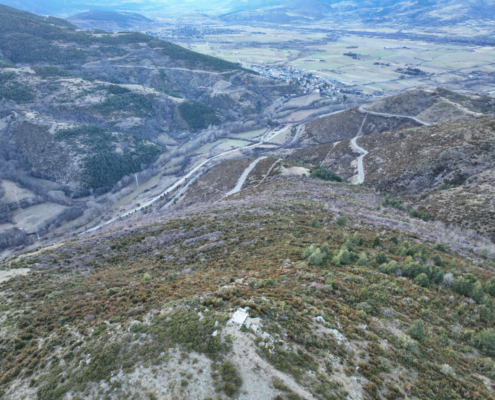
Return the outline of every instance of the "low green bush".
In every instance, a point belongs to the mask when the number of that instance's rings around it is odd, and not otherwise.
[[[386,198],[382,203],[383,206],[391,206],[395,208],[400,210],[404,210],[404,208],[400,200],[392,199],[391,201],[387,196]]]
[[[336,265],[347,265],[351,263],[351,255],[347,248],[342,248],[337,254],[337,255],[333,257],[332,262]]]
[[[404,350],[408,353],[417,353],[419,352],[419,348],[417,342],[410,337],[406,335],[404,335],[399,338],[398,345],[398,347]]]
[[[495,329],[491,328],[482,331],[473,337],[473,344],[477,347],[485,351],[489,355],[495,356]]]
[[[488,282],[487,281],[484,287],[484,291],[494,297],[495,297],[495,278],[491,278]]]
[[[315,266],[320,265],[323,261],[324,259],[328,257],[328,246],[323,246],[322,248],[318,248],[314,243],[307,248],[303,251],[302,256],[303,259],[307,259],[309,265],[313,265]]]
[[[424,273],[420,273],[414,280],[414,283],[417,285],[424,287],[428,287],[429,285],[429,280],[428,276]]]
[[[224,384],[223,389],[226,395],[230,397],[234,396],[239,390],[242,385],[242,379],[235,367],[231,362],[225,361],[220,368],[220,372],[222,379],[225,383]]]
[[[331,171],[321,166],[316,166],[310,169],[310,177],[316,179],[321,179],[327,181],[343,182],[344,180],[343,178]]]
[[[483,288],[481,284],[473,274],[469,273],[455,279],[452,285],[452,289],[463,296],[470,297],[477,302],[481,301],[484,295]]]
[[[422,320],[416,320],[410,327],[407,331],[407,332],[413,339],[420,340],[423,338],[425,333]]]
[[[381,265],[387,263],[388,259],[386,254],[384,252],[380,252],[375,256],[375,260],[378,265]]]
[[[411,210],[409,213],[410,216],[414,218],[420,219],[424,221],[429,221],[430,219],[430,217],[427,213],[414,210]]]
[[[362,252],[359,255],[358,265],[361,266],[369,266],[369,261],[367,256],[366,253]]]

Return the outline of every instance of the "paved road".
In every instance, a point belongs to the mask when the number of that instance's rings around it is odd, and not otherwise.
[[[145,204],[130,211],[120,216],[114,218],[88,230],[79,234],[80,235],[93,232],[120,219],[128,216],[153,204],[161,198],[177,189],[181,185],[188,181],[193,175],[200,171],[181,191],[178,195],[183,194],[190,184],[199,177],[204,167],[209,163],[214,160],[239,150],[241,148],[237,148],[222,153],[206,160],[201,163],[163,192]],[[357,144],[358,135],[351,141],[352,147],[362,155],[358,159],[358,184],[364,182],[364,177],[363,158],[369,153]],[[359,109],[360,111],[368,114],[389,117],[395,117],[410,118],[423,125],[431,125],[414,117],[374,112],[364,109],[362,105]],[[248,149],[262,145],[269,141],[275,136],[283,131],[274,132],[271,136],[269,128],[259,142],[248,146],[242,147],[242,149]],[[311,121],[307,121],[299,126],[291,143],[292,144],[296,143],[301,129],[304,125]],[[347,110],[341,110],[322,115],[314,119],[315,120],[340,113]],[[250,171],[245,171],[246,175],[241,183],[241,187]],[[361,127],[358,133],[360,136]],[[254,162],[257,163],[260,159]],[[252,168],[256,165],[255,163]],[[234,193],[229,193],[229,195]]]
[[[363,163],[363,159],[369,153],[365,149],[361,147],[357,144],[357,140],[362,134],[362,129],[367,118],[365,118],[359,129],[356,136],[351,141],[351,145],[354,150],[361,154],[358,158],[358,178],[356,184],[360,184],[364,182],[365,175]],[[364,109],[364,105],[359,107],[360,112],[372,115],[382,116],[392,118],[390,117],[395,117],[408,118],[413,120],[421,124],[426,126],[430,125],[429,123],[422,121],[415,117],[409,116],[399,115],[384,113],[375,112]],[[299,126],[293,139],[291,145],[296,143],[298,139],[301,130],[304,125],[310,121],[304,123]],[[348,110],[341,110],[320,116],[316,119],[324,118],[328,116],[337,114]]]
[[[197,174],[175,195],[162,209],[166,209],[169,207],[178,199],[183,195],[192,183],[203,174],[204,171],[202,170]]]
[[[283,131],[275,132],[269,136],[270,130],[268,129],[259,142],[248,146],[227,151],[206,160],[201,163],[163,192],[145,204],[130,211],[120,216],[116,217],[97,226],[87,230],[79,234],[80,235],[93,232],[120,219],[128,216],[153,204],[164,196],[172,192],[194,175],[205,167],[209,163],[214,160],[239,150],[253,148],[264,144]],[[361,155],[358,159],[358,184],[364,182],[363,158],[369,153],[357,144],[358,135],[351,142],[354,149],[358,151]],[[359,111],[373,115],[378,115],[388,117],[400,117],[412,119],[423,125],[431,125],[414,117],[373,112],[365,109],[361,105]],[[293,139],[291,144],[296,143],[301,129],[304,125],[311,121],[307,121],[299,126]],[[347,110],[341,110],[322,115],[314,119],[315,120],[340,113]],[[192,181],[182,189],[182,194],[192,182]],[[241,187],[250,171],[245,171],[246,176],[242,182]],[[198,178],[200,173],[193,178],[193,180]],[[359,135],[361,131],[361,128],[357,134]],[[260,159],[255,161],[256,164]],[[256,165],[255,163],[252,168]],[[234,193],[229,193],[229,195]]]
[[[162,197],[170,193],[185,182],[195,173],[197,172],[214,158],[219,157],[217,156],[212,158],[208,159],[201,163],[192,170],[186,175],[180,179],[174,184],[168,188],[163,192],[145,204],[134,209],[120,216],[116,217],[101,224],[85,231],[79,234],[79,236],[84,234],[93,232],[120,219],[120,218],[124,218],[153,204],[157,201]]]
[[[300,124],[302,125],[299,125],[296,131],[296,134],[295,134],[293,139],[290,144],[292,145],[293,144],[297,142],[298,137],[300,133],[300,131],[305,124]]]
[[[362,129],[367,118],[365,117],[357,134],[351,141],[352,148],[361,154],[358,158],[358,178],[356,183],[359,184],[363,183],[365,176],[363,162],[364,157],[368,154],[368,151],[361,147],[357,144],[357,140],[362,134]],[[364,104],[359,107],[360,112],[365,113],[368,115],[373,115],[387,117],[391,118],[393,117],[408,118],[413,120],[422,125],[429,126],[430,124],[426,122],[422,121],[415,117],[410,116],[400,115],[385,113],[375,112],[364,109]]]
[[[356,183],[356,184],[360,184],[364,182],[364,172],[363,161],[364,157],[368,154],[368,152],[357,144],[357,141],[358,135],[351,140],[351,145],[353,149],[357,151],[362,154],[358,157],[358,179]]]

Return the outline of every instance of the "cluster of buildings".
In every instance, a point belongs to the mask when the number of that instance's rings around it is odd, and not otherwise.
[[[323,96],[327,95],[329,96],[336,95],[339,91],[340,88],[345,88],[345,85],[331,78],[323,78],[315,75],[309,71],[289,66],[250,65],[246,67],[257,72],[262,76],[274,80],[283,81],[288,84],[296,85],[302,88],[304,93],[319,93]]]
[[[376,92],[372,94],[367,94],[358,88],[350,87],[334,79],[320,77],[307,70],[283,65],[243,65],[241,65],[257,72],[262,76],[274,80],[283,81],[288,84],[300,86],[305,94],[312,93],[319,93],[322,97],[329,98],[342,94],[350,94],[362,97],[372,97],[377,95],[381,95],[381,92]]]
[[[206,26],[205,27],[197,28],[193,26],[182,26],[177,28],[162,28],[156,29],[152,31],[146,31],[145,33],[156,38],[170,41],[177,40],[191,39],[198,40],[206,40],[206,36],[213,35],[222,35],[239,34],[243,31],[224,28],[214,28]]]

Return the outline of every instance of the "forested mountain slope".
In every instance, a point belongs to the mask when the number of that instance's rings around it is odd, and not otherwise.
[[[196,53],[179,46],[139,33],[126,32],[115,34],[102,31],[84,31],[64,20],[50,17],[46,18],[0,5],[0,176],[1,197],[0,236],[22,237],[23,232],[40,234],[71,219],[85,217],[81,222],[87,223],[97,211],[89,211],[87,202],[113,189],[112,195],[134,182],[143,182],[158,174],[165,163],[180,153],[182,158],[174,164],[177,172],[189,162],[180,148],[192,139],[205,144],[224,134],[224,124],[246,123],[257,128],[268,119],[262,115],[263,109],[277,98],[297,89],[253,75],[236,64]],[[116,199],[98,198],[98,209],[108,208]],[[49,212],[40,204],[47,204]]]

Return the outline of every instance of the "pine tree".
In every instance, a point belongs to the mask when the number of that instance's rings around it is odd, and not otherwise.
[[[414,322],[410,327],[407,332],[411,337],[417,340],[421,340],[423,337],[425,333],[423,325],[423,321],[421,319],[414,321]]]

